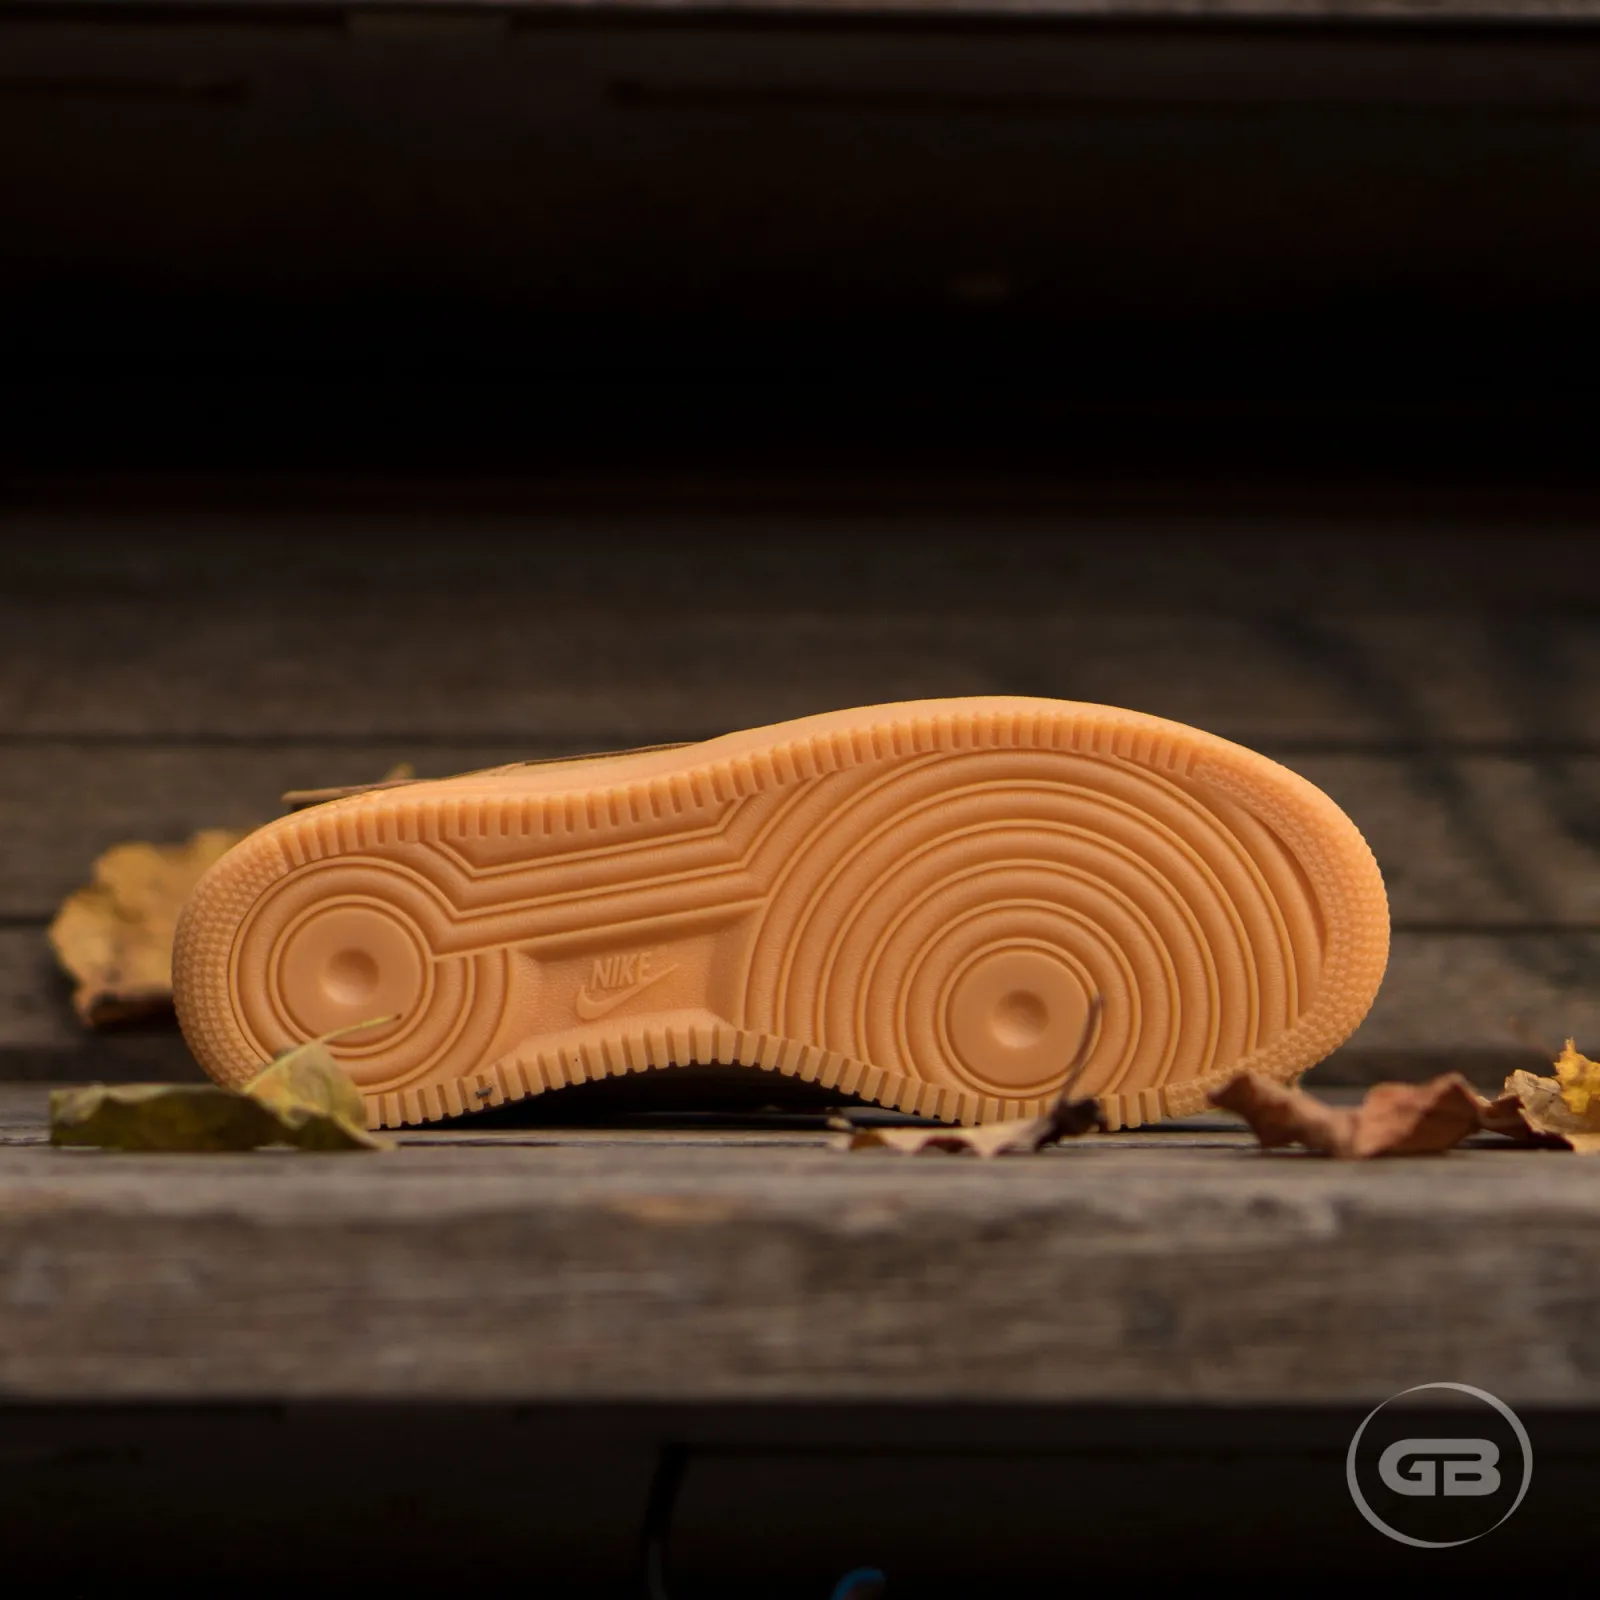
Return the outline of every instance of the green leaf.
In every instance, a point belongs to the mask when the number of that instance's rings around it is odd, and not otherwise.
[[[391,1149],[392,1141],[367,1131],[364,1097],[326,1049],[326,1040],[318,1039],[285,1052],[244,1085],[243,1093],[275,1117],[284,1141],[306,1150]]]
[[[364,1098],[327,1049],[329,1040],[358,1029],[347,1028],[284,1051],[237,1091],[216,1085],[163,1084],[99,1085],[54,1091],[51,1096],[51,1143],[62,1146],[86,1146],[125,1151],[208,1152],[244,1151],[282,1143],[307,1151],[384,1150],[394,1148],[394,1141],[367,1130]]]
[[[50,1099],[51,1143],[60,1146],[86,1146],[127,1151],[246,1151],[279,1141],[279,1125],[272,1113],[253,1099],[217,1085],[134,1084],[113,1086],[97,1085],[52,1091]]]

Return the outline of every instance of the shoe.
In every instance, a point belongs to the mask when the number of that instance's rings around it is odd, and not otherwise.
[[[1112,1128],[1203,1109],[1207,1090],[1245,1069],[1287,1082],[1334,1050],[1370,1009],[1387,961],[1389,914],[1379,870],[1356,826],[1312,784],[1259,754],[1190,727],[1129,711],[1047,699],[981,696],[841,710],[683,746],[531,764],[350,794],[281,818],[247,837],[203,876],[180,918],[173,959],[177,1010],[191,1049],[212,1078],[237,1085],[288,1045],[378,1017],[398,1018],[336,1042],[334,1052],[365,1094],[374,1127],[421,1123],[604,1077],[690,1063],[746,1063],[925,1116],[966,1123],[1035,1114],[1055,1099],[1076,1057],[1080,1092],[1097,1096]]]

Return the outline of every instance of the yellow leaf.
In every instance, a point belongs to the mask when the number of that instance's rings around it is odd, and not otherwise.
[[[249,1150],[282,1143],[307,1151],[378,1150],[393,1148],[393,1141],[367,1130],[364,1097],[326,1049],[334,1033],[283,1052],[237,1091],[214,1085],[146,1084],[59,1090],[51,1094],[51,1143],[131,1151],[210,1152]]]
[[[200,876],[245,835],[216,828],[200,832],[182,846],[159,846],[143,842],[122,843],[105,852],[95,863],[93,882],[66,899],[49,929],[50,942],[62,966],[77,982],[73,1006],[86,1026],[99,1027],[167,1009],[172,999],[171,951],[178,914]]]
[[[1592,1104],[1600,1100],[1600,1064],[1577,1052],[1574,1041],[1568,1038],[1563,1052],[1555,1063],[1555,1072],[1560,1085],[1561,1097],[1568,1110],[1581,1117],[1589,1114]]]
[[[283,1053],[245,1084],[242,1092],[272,1113],[291,1136],[286,1141],[307,1149],[391,1148],[392,1142],[367,1130],[365,1101],[359,1090],[338,1065],[326,1045],[337,1034],[329,1034]]]
[[[1600,1098],[1590,1097],[1582,1114],[1573,1110],[1567,1100],[1566,1091],[1560,1080],[1518,1070],[1506,1079],[1502,1098],[1496,1105],[1515,1105],[1525,1130],[1520,1136],[1547,1143],[1563,1143],[1581,1154],[1600,1154]],[[1517,1129],[1502,1127],[1497,1130],[1519,1137]]]
[[[51,1143],[60,1146],[84,1146],[125,1151],[247,1151],[276,1141],[277,1127],[270,1113],[250,1098],[213,1084],[133,1084],[112,1086],[98,1085],[52,1091],[50,1098]]]

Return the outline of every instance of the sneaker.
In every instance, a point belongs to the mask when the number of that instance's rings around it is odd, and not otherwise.
[[[319,803],[258,829],[199,882],[179,924],[173,960],[177,1011],[192,1052],[215,1080],[238,1085],[283,1047],[378,1017],[395,1018],[333,1045],[379,1127],[421,1123],[600,1078],[690,1063],[746,1064],[924,1116],[965,1123],[1035,1114],[1053,1101],[1078,1057],[1080,1092],[1098,1097],[1111,1128],[1200,1110],[1208,1089],[1247,1069],[1288,1082],[1339,1046],[1367,1013],[1386,967],[1389,914],[1379,870],[1357,827],[1313,784],[1257,753],[1187,726],[1124,710],[1046,699],[981,696],[841,710],[690,744],[391,784]]]

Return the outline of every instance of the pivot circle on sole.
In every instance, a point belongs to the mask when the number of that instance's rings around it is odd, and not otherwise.
[[[1020,1095],[1055,1078],[1078,1054],[1090,1019],[1091,999],[1079,976],[1066,963],[1038,948],[1011,948],[984,952],[971,961],[951,985],[946,1013],[946,1033],[961,1065],[972,1078],[1003,1094]]]
[[[390,913],[372,906],[346,903],[317,909],[288,932],[277,952],[275,985],[283,1013],[305,1037],[312,1037],[379,1017],[400,1015],[400,1026],[413,1019],[427,984],[427,956],[411,926]],[[358,1040],[363,1046],[378,1044],[386,1030],[375,1029]]]

